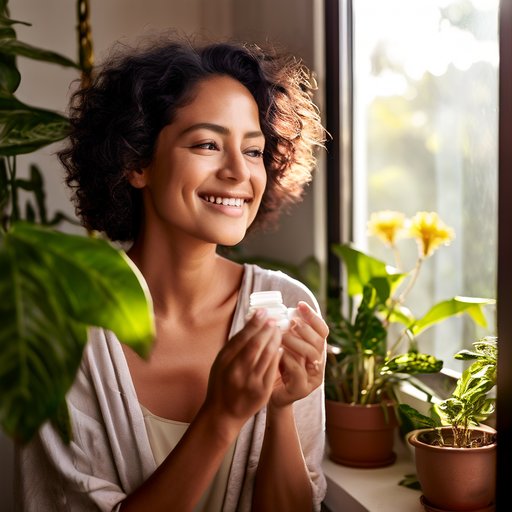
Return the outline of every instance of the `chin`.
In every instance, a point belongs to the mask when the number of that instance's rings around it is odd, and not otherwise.
[[[234,246],[240,243],[244,239],[246,234],[246,230],[241,231],[237,230],[235,231],[225,232],[216,234],[214,242],[218,245],[229,247]]]
[[[219,239],[216,243],[220,245],[228,247],[232,247],[238,244],[244,239],[245,235],[245,232],[244,235],[240,236],[223,237]]]

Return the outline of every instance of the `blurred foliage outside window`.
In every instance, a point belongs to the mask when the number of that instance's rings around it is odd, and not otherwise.
[[[497,221],[498,77],[498,0],[353,0],[354,24],[354,245],[391,264],[389,252],[367,234],[366,224],[372,212],[383,210],[399,210],[410,216],[419,210],[436,211],[456,233],[449,250],[438,255],[434,264],[426,268],[409,299],[418,311],[427,310],[431,303],[456,295],[496,298]],[[455,351],[469,347],[475,338],[495,333],[495,309],[487,308],[489,328],[481,332],[465,318],[454,318],[434,328],[420,340],[421,350],[434,354],[456,370],[463,369],[450,355]],[[415,248],[403,246],[405,267],[416,258]]]

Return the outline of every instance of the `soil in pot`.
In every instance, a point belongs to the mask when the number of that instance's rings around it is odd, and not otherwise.
[[[329,446],[329,458],[339,464],[352,467],[371,468],[383,467],[393,464],[397,458],[393,450],[396,429],[398,425],[393,403],[364,405],[350,404],[326,400],[326,433]]]
[[[447,446],[432,446],[433,441],[436,437],[434,430],[415,430],[408,438],[409,443],[414,446],[417,476],[422,489],[422,502],[426,511],[431,512],[441,511],[490,512],[494,510],[496,474],[496,452],[495,431],[476,429],[471,433],[476,447],[468,448],[458,448]],[[451,435],[451,427],[443,427],[441,430],[445,439],[449,440]],[[484,438],[488,439],[489,444],[485,445]]]

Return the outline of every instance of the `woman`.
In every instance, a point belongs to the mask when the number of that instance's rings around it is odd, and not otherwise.
[[[154,303],[157,336],[149,359],[141,359],[110,332],[93,328],[74,387],[68,395],[73,424],[73,443],[65,447],[49,425],[21,456],[22,497],[26,510],[217,511],[318,511],[326,490],[321,468],[323,450],[323,375],[327,329],[313,295],[303,285],[281,273],[233,262],[217,255],[217,245],[232,246],[242,241],[248,229],[274,222],[281,210],[299,199],[315,162],[313,149],[322,144],[324,133],[310,95],[312,88],[307,71],[298,61],[253,47],[234,44],[193,45],[188,42],[168,41],[114,55],[102,68],[91,86],[75,93],[71,110],[72,131],[67,148],[60,153],[69,184],[74,188],[77,211],[87,228],[105,233],[112,241],[131,242],[128,254],[144,276]],[[284,334],[261,309],[247,321],[248,296],[254,291],[280,289],[288,306],[298,305],[298,315]]]

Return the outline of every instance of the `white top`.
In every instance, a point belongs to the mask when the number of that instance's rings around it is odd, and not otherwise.
[[[146,426],[121,344],[113,333],[99,328],[91,328],[77,377],[67,396],[73,430],[73,441],[68,445],[64,445],[51,423],[46,423],[32,442],[16,454],[16,497],[18,509],[29,512],[53,512],[118,511],[121,501],[143,483],[157,467],[149,440]],[[229,474],[227,490],[222,508],[222,512],[247,512],[251,510],[252,491],[265,431],[266,408],[263,408],[242,427],[238,437]],[[326,489],[326,481],[322,469],[325,442],[324,431],[325,422],[324,389],[322,385],[307,397],[294,403],[293,409],[298,433],[313,492],[313,511],[319,511]],[[246,265],[229,337],[231,337],[243,327],[251,292],[265,290],[281,290],[285,305],[294,305],[302,299],[318,310],[316,298],[304,285],[281,272],[265,270],[255,265]]]
[[[157,466],[161,464],[178,443],[186,431],[190,424],[188,423],[163,418],[154,414],[141,404],[141,408],[144,418],[150,444]],[[236,442],[234,442],[228,450],[221,465],[208,489],[204,493],[198,504],[194,509],[194,512],[221,512],[234,452]]]

